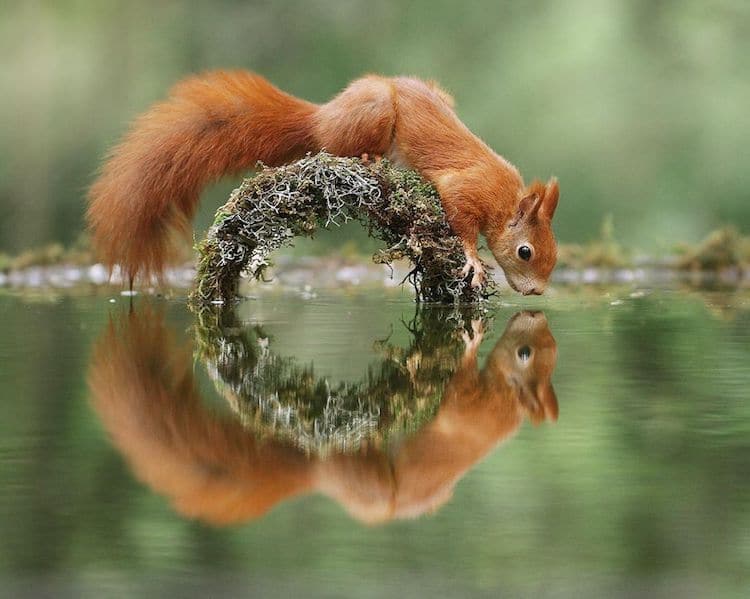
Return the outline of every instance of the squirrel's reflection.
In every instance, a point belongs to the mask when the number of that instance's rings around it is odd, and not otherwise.
[[[179,513],[220,525],[258,517],[286,498],[318,492],[337,500],[354,518],[371,523],[415,516],[438,509],[450,496],[456,482],[494,447],[515,432],[526,416],[535,423],[557,419],[558,405],[550,380],[556,363],[556,344],[542,312],[519,312],[511,318],[480,372],[476,356],[483,336],[483,323],[472,321],[472,336],[463,331],[464,349],[454,353],[435,415],[417,430],[395,442],[365,443],[353,453],[336,448],[326,453],[307,452],[290,439],[255,434],[247,422],[205,408],[194,381],[191,349],[179,348],[161,316],[148,309],[141,314],[131,312],[110,325],[94,349],[89,377],[94,406],[116,446],[123,454],[138,478],[170,499]],[[426,360],[409,357],[405,376],[414,381],[419,368],[435,368]]]

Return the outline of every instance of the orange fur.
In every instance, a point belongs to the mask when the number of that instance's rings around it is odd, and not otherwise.
[[[555,208],[538,211],[538,218],[522,220],[521,225],[509,233],[508,226],[524,196],[540,192],[535,188],[527,190],[517,169],[469,131],[453,112],[453,98],[434,82],[404,77],[389,78],[372,75],[356,80],[329,102],[318,106],[285,94],[259,76],[241,71],[219,71],[187,79],[174,87],[169,97],[138,118],[120,145],[114,149],[90,191],[88,219],[95,246],[108,266],[120,264],[128,275],[159,274],[173,257],[172,232],[187,234],[202,188],[213,180],[254,167],[257,161],[274,166],[322,149],[341,156],[384,156],[417,170],[436,185],[452,228],[464,241],[468,265],[475,269],[473,284],[478,284],[483,276],[476,252],[478,234],[483,233],[513,287],[525,293],[539,292],[545,284],[556,258],[556,247],[550,224]],[[517,240],[520,230],[535,249],[533,260],[521,264],[508,239]]]
[[[466,350],[446,388],[438,413],[432,421],[401,443],[386,449],[366,447],[354,454],[335,453],[325,457],[309,456],[288,442],[272,439],[258,439],[238,422],[209,411],[202,402],[194,380],[190,348],[181,348],[168,332],[161,315],[148,311],[142,314],[124,314],[119,324],[111,324],[94,348],[88,377],[93,405],[116,447],[120,450],[139,479],[170,500],[179,513],[220,525],[259,517],[287,498],[318,492],[336,500],[355,518],[370,523],[417,516],[435,510],[448,500],[457,481],[500,442],[510,437],[527,417],[535,423],[558,418],[557,400],[550,381],[556,362],[556,345],[542,313],[523,312],[513,316],[480,373],[476,356],[483,334],[477,322],[473,339],[466,337]]]

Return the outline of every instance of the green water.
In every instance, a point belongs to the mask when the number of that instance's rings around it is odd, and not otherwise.
[[[750,583],[750,300],[748,292],[636,291],[625,288],[562,292],[543,298],[505,297],[484,316],[477,372],[471,360],[471,315],[465,315],[465,340],[447,313],[427,310],[417,316],[409,295],[379,291],[304,297],[294,294],[267,294],[243,304],[219,332],[202,338],[213,353],[195,352],[195,320],[182,301],[111,296],[42,298],[0,295],[0,595],[341,597],[420,596],[743,596]],[[270,355],[286,360],[286,370],[264,382],[264,394],[280,385],[286,402],[347,389],[378,396],[381,419],[368,434],[351,433],[360,448],[299,447],[286,427],[261,422],[251,400],[236,394],[240,378],[252,387]],[[207,355],[242,346],[250,355],[206,368]],[[399,397],[400,409],[389,415],[382,398]]]

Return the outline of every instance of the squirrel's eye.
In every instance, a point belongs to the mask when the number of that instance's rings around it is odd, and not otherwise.
[[[525,362],[530,358],[532,351],[530,347],[526,345],[524,345],[517,350],[517,354],[520,359]]]
[[[522,260],[527,261],[531,259],[532,255],[532,251],[530,247],[525,245],[521,245],[517,251],[518,255]]]

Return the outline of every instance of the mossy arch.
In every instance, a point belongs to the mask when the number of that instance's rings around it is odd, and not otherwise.
[[[385,247],[373,256],[374,262],[386,264],[406,257],[413,266],[407,278],[415,288],[417,301],[444,303],[477,303],[493,293],[494,287],[491,281],[478,288],[471,287],[468,279],[459,274],[465,260],[461,240],[453,234],[448,224],[435,188],[413,171],[397,168],[386,160],[368,163],[358,159],[337,157],[322,152],[281,167],[263,168],[253,177],[245,180],[232,194],[228,202],[220,208],[206,238],[198,245],[199,257],[197,283],[191,299],[198,303],[217,303],[230,301],[237,296],[241,272],[246,272],[257,279],[262,278],[272,252],[291,243],[296,236],[312,236],[317,229],[356,219],[368,228],[370,235],[383,241]]]

